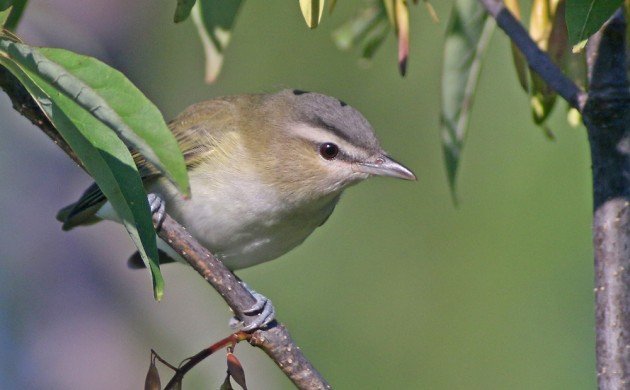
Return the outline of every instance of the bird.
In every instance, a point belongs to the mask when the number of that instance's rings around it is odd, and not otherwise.
[[[313,231],[327,221],[345,189],[372,176],[384,176],[407,180],[417,180],[413,172],[393,159],[382,149],[371,125],[359,111],[341,100],[323,94],[295,89],[287,89],[272,93],[247,94],[221,97],[194,104],[186,109],[168,124],[183,154],[189,176],[191,196],[186,198],[140,154],[131,151],[144,183],[152,213],[161,221],[166,212],[187,229],[190,234],[233,271],[275,259],[301,244]],[[57,216],[64,230],[106,219],[121,221],[95,182],[83,194],[79,200],[62,209]],[[246,331],[266,326],[274,319],[275,311],[270,300],[250,289],[258,303],[249,312],[258,313],[257,319],[243,326]],[[159,239],[160,263],[182,260],[180,255]],[[142,263],[137,252],[130,260],[132,265]]]

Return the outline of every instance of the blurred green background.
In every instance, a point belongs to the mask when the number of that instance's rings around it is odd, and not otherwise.
[[[530,121],[527,98],[516,82],[506,37],[496,32],[482,74],[458,182],[459,206],[455,207],[450,198],[439,139],[439,74],[443,36],[451,2],[435,2],[441,22],[435,25],[421,5],[412,9],[412,37],[408,76],[403,80],[396,71],[396,41],[390,36],[370,67],[357,65],[357,53],[339,52],[330,39],[331,32],[356,10],[362,1],[340,1],[332,18],[326,15],[317,30],[307,30],[296,2],[249,1],[244,4],[217,84],[204,85],[202,50],[190,21],[176,26],[171,22],[175,1],[33,0],[19,31],[28,43],[61,47],[96,56],[126,73],[170,118],[193,102],[225,94],[271,91],[286,87],[317,91],[339,97],[362,111],[374,126],[385,148],[420,177],[416,184],[376,178],[347,191],[331,219],[300,247],[278,260],[239,272],[240,277],[273,300],[280,320],[288,326],[297,343],[328,380],[338,389],[586,389],[595,387],[592,275],[590,167],[585,131],[566,126],[564,106],[559,106],[550,123],[557,140],[550,143]],[[0,93],[0,259],[0,387],[38,389],[142,389],[151,347],[174,363],[227,335],[228,308],[195,272],[182,265],[165,266],[166,292],[163,302],[153,302],[148,273],[127,269],[126,260],[134,248],[122,228],[110,222],[64,233],[53,217],[59,208],[75,200],[91,180],[35,127],[13,112],[6,96]],[[236,347],[251,389],[289,389],[293,386],[262,352],[245,344]],[[209,358],[185,378],[185,389],[218,388],[225,374],[224,354]]]

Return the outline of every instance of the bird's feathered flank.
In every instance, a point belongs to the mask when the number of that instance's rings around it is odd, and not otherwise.
[[[234,103],[234,99],[227,97],[203,102],[190,106],[177,117],[169,123],[169,127],[175,137],[184,156],[185,162],[189,170],[194,168],[210,158],[215,153],[226,153],[218,146],[223,137],[234,128],[236,124],[232,123],[238,116],[233,112],[238,109]],[[55,217],[63,223],[62,230],[69,230],[77,226],[91,224],[99,221],[96,213],[108,200],[94,182],[83,194],[78,201],[61,209]],[[131,150],[132,155],[145,185],[149,184],[162,175],[160,172],[138,152]]]

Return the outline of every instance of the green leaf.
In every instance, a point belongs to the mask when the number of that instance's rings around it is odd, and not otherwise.
[[[14,0],[0,0],[0,11],[4,11],[6,10],[13,5]]]
[[[206,73],[205,78],[206,82],[210,83],[214,82],[220,71],[223,61],[224,52],[229,43],[233,26],[242,1],[240,0],[198,0],[192,11],[192,18],[202,42],[206,59]]]
[[[372,59],[377,50],[382,44],[390,31],[390,26],[387,20],[387,18],[383,18],[381,23],[376,24],[368,33],[365,38],[363,44],[362,54],[362,58],[368,60]]]
[[[579,43],[587,39],[593,34],[598,31],[601,27],[623,3],[623,0],[567,0],[566,15],[566,23],[568,28],[569,40],[570,44],[574,47],[574,51],[579,50]]]
[[[300,0],[300,7],[305,20],[309,28],[313,28],[317,27],[321,19],[323,13],[324,5],[325,0]]]
[[[0,12],[0,29],[3,28],[10,14],[11,10],[11,8],[8,8],[8,9],[1,11]]]
[[[378,24],[383,21],[387,22],[386,14],[383,6],[380,2],[360,10],[357,14],[333,32],[333,40],[339,49],[343,50],[347,50],[356,46],[361,43],[368,33]]]
[[[4,25],[4,28],[11,31],[15,31],[20,21],[27,4],[27,0],[13,0],[13,6],[7,20]]]
[[[473,98],[480,72],[483,58],[495,25],[492,19],[487,17],[485,10],[480,6],[477,0],[455,0],[446,34],[442,75],[441,124],[441,135],[446,167],[450,186],[453,197],[455,197],[456,176],[467,131],[468,121]]]
[[[361,56],[365,59],[371,59],[390,31],[390,25],[384,5],[381,0],[371,2],[369,6],[361,10],[353,17],[332,33],[333,40],[339,49],[346,50],[356,47],[361,47]]]
[[[60,91],[50,81],[14,59],[22,57],[16,44],[2,40],[0,43],[8,58],[0,53],[0,63],[12,72],[26,88],[62,136],[75,152],[84,165],[89,174],[93,177],[118,214],[140,253],[151,273],[155,298],[159,300],[163,294],[163,279],[160,273],[155,231],[152,224],[151,213],[141,179],[129,150],[116,134],[83,107]]]
[[[196,2],[196,0],[177,0],[177,5],[174,16],[174,22],[177,23],[181,22],[187,19],[190,15],[192,9]]]
[[[20,66],[38,74],[58,90],[74,100],[76,104],[82,107],[134,148],[178,186],[183,193],[189,194],[189,185],[185,164],[177,142],[165,123],[160,112],[123,74],[96,59],[61,49],[42,48],[38,50],[23,44],[13,44],[12,57]]]

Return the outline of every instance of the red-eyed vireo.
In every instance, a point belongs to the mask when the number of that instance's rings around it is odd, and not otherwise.
[[[196,104],[188,108],[169,124],[183,152],[188,169],[192,196],[185,200],[170,182],[160,175],[139,156],[135,156],[146,186],[152,211],[160,216],[166,211],[233,271],[277,258],[297,246],[330,216],[344,189],[371,176],[387,176],[409,180],[417,179],[411,171],[389,157],[381,148],[370,124],[358,111],[342,101],[325,95],[297,90],[284,90],[274,94],[254,94],[219,98]],[[118,219],[97,185],[92,185],[77,202],[61,210],[58,216],[65,230],[102,219]],[[249,328],[265,325],[273,318],[273,307],[269,304],[259,322]],[[180,258],[167,244],[161,242],[160,247],[171,258]],[[255,294],[263,302],[254,309],[262,309],[266,302],[265,297]]]

